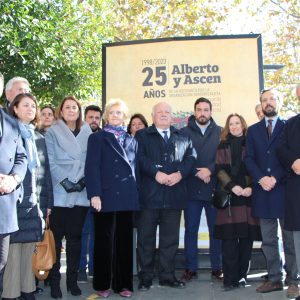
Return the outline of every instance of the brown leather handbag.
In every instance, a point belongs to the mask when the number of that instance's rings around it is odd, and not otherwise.
[[[53,234],[49,226],[49,216],[46,219],[46,227],[44,233],[43,240],[37,243],[33,254],[32,261],[32,267],[36,277],[40,280],[45,280],[48,276],[51,269],[56,260],[55,242]]]

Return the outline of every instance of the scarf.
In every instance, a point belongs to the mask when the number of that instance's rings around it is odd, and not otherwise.
[[[30,124],[25,124],[19,121],[18,122],[18,123],[21,135],[25,143],[26,155],[27,153],[28,168],[32,174],[34,169],[40,166],[40,162],[38,156],[37,150],[34,138],[34,125]]]
[[[245,143],[245,136],[236,137],[231,135],[230,136],[228,139],[230,145],[231,153],[231,175],[235,178],[238,174],[240,170],[242,159],[242,148]]]
[[[103,130],[107,132],[113,133],[114,135],[121,147],[123,147],[124,142],[127,134],[126,129],[127,129],[126,126],[118,126],[106,125]]]

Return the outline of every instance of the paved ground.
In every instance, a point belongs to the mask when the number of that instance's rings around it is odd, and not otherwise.
[[[263,275],[260,273],[256,273],[252,271],[249,277],[248,284],[245,288],[241,288],[227,292],[223,291],[221,282],[211,279],[209,270],[201,270],[199,273],[199,278],[193,282],[189,283],[185,289],[174,289],[166,287],[160,287],[157,281],[154,281],[153,287],[147,292],[141,292],[137,291],[137,286],[138,282],[136,276],[134,285],[136,290],[133,295],[132,300],[160,300],[164,299],[171,300],[180,300],[184,299],[197,300],[242,300],[246,299],[265,300],[286,300],[286,287],[284,291],[280,291],[267,294],[260,294],[256,293],[255,289],[261,282],[260,276]],[[93,291],[91,281],[87,284],[78,284],[82,290],[82,295],[79,297],[75,297],[67,293],[65,283],[65,276],[63,273],[61,284],[63,295],[63,299],[81,300],[82,298],[92,300],[97,298],[100,299]],[[50,288],[46,287],[43,294],[37,296],[37,300],[53,299],[50,296]],[[122,299],[119,295],[113,294],[108,298],[111,300]],[[178,277],[180,276],[181,270],[178,270]],[[43,282],[39,285],[43,288]]]

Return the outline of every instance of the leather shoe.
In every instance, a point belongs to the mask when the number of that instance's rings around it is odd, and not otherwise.
[[[268,281],[266,281],[256,289],[257,292],[262,293],[267,293],[275,291],[283,290],[283,282],[281,281],[274,282]]]
[[[186,269],[182,275],[180,279],[180,280],[184,282],[188,282],[194,279],[197,279],[198,277],[197,272],[195,271],[191,271],[193,270]]]
[[[176,279],[172,280],[163,280],[159,281],[159,285],[164,286],[172,287],[173,288],[177,288],[182,289],[180,288],[185,288],[185,283]]]
[[[132,293],[133,295],[132,291],[131,291],[127,289],[124,289],[118,294],[122,297],[128,298],[132,297]]]
[[[238,288],[238,286],[236,285],[225,285],[224,283],[223,290],[226,291],[230,291]]]
[[[151,288],[152,284],[152,282],[150,281],[140,281],[138,286],[138,290],[141,291],[147,291]]]
[[[108,298],[110,296],[111,292],[109,289],[107,290],[103,290],[97,291],[97,294],[102,298]]]
[[[212,278],[220,280],[223,280],[223,271],[220,269],[216,269],[218,270],[212,270],[211,273]]]

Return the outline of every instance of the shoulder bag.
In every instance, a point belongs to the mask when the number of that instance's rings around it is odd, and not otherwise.
[[[32,261],[32,267],[36,277],[40,280],[45,280],[48,276],[49,272],[52,268],[53,265],[56,261],[56,257],[55,242],[53,234],[49,226],[49,216],[46,219],[46,227],[44,233],[43,240],[37,243],[33,254]]]

